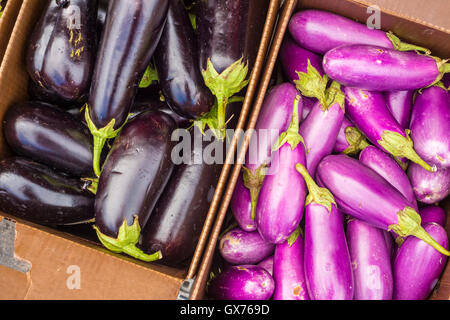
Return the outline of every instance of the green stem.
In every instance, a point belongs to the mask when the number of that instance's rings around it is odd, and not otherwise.
[[[82,178],[81,180],[85,181],[90,183],[91,184],[87,187],[87,191],[88,190],[95,195],[97,193],[98,185],[98,178]]]
[[[299,133],[299,104],[301,97],[300,95],[297,95],[294,100],[292,118],[289,126],[287,130],[280,135],[277,141],[271,150],[275,151],[282,147],[286,143],[290,144],[292,150],[294,150],[300,142],[304,143],[303,137]]]
[[[398,50],[399,51],[417,51],[422,52],[427,55],[431,55],[431,51],[429,49],[419,46],[404,42],[401,41],[398,37],[394,35],[392,31],[390,31],[386,33],[388,38],[392,42],[394,49]]]
[[[343,151],[344,154],[351,155],[356,154],[360,151],[366,148],[369,144],[367,141],[365,136],[355,127],[350,127],[350,126],[345,129],[345,136],[349,146],[346,150]]]
[[[103,138],[102,136],[96,135],[93,134],[93,170],[97,177],[99,177],[101,173],[100,164],[101,155],[102,151],[107,139]]]
[[[256,208],[259,195],[262,184],[265,178],[267,167],[265,163],[255,170],[255,174],[253,174],[251,170],[243,166],[243,176],[244,186],[249,189],[251,198],[251,219],[254,220],[256,216]]]

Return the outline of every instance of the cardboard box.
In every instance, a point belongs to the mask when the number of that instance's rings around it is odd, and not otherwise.
[[[302,9],[312,8],[330,11],[355,20],[365,24],[369,17],[373,12],[368,6],[377,6],[381,11],[380,21],[382,30],[387,31],[391,30],[405,41],[430,48],[434,54],[444,59],[450,58],[450,22],[446,14],[450,9],[450,3],[446,0],[437,0],[426,2],[419,0],[370,0],[286,0],[279,12],[278,24],[276,28],[274,38],[264,70],[258,92],[253,107],[246,130],[254,129],[264,98],[269,88],[276,69],[277,57],[286,32],[288,23],[292,14]],[[197,280],[193,288],[191,298],[197,300],[205,298],[205,290],[215,256],[218,238],[223,228],[224,221],[227,216],[231,199],[251,137],[246,136],[238,154],[238,161],[234,167],[218,213],[215,224],[211,232],[208,246],[204,252],[202,263],[197,274]],[[430,299],[441,300],[450,300],[450,263],[448,263],[439,283],[431,294]],[[446,212],[450,214],[450,198],[441,203]],[[448,219],[446,228],[450,236],[450,219]]]
[[[24,0],[9,0],[6,6],[0,19],[0,67],[6,50],[6,48],[9,40],[18,14],[23,1]]]
[[[101,246],[97,241],[81,238],[60,230],[50,229],[0,212],[0,299],[136,299],[189,299],[189,288],[193,282],[223,192],[232,165],[226,164],[223,170],[194,255],[188,268],[172,268],[155,263],[144,263],[126,256],[112,253]],[[44,7],[45,1],[23,0],[0,71],[0,91],[2,95],[0,102],[0,121],[8,108],[17,103],[28,99],[27,88],[29,78],[25,68],[25,52],[28,38]],[[273,31],[273,27],[280,0],[257,0],[261,8],[260,14],[267,20],[261,27],[261,39],[255,63],[237,127],[238,130],[244,128],[256,90]],[[0,130],[0,159],[11,154],[3,138],[2,130]],[[237,136],[231,143],[229,159],[232,159],[237,148]]]

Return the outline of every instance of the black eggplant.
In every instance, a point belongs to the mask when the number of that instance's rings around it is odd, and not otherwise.
[[[109,0],[98,0],[97,20],[98,35],[100,39],[101,37],[101,35],[105,24],[107,12],[108,8]]]
[[[92,168],[92,155],[93,147],[92,140],[88,127],[78,119],[67,112],[55,106],[40,102],[28,101],[14,105],[8,109],[4,117],[3,124],[3,128],[4,136],[8,144],[16,154],[29,158],[64,172],[70,175],[82,177],[93,177],[94,175]]]
[[[105,25],[100,42],[88,102],[85,113],[86,121],[94,139],[94,148],[93,163],[94,171],[98,177],[101,171],[99,163],[99,159],[106,140],[116,136],[126,121],[131,107],[135,98],[139,84],[148,65],[149,65],[155,49],[158,43],[166,21],[168,8],[168,0],[115,0],[109,2]]]
[[[173,110],[183,116],[191,119],[195,119],[200,117],[207,113],[214,105],[214,97],[204,82],[199,65],[197,40],[184,4],[183,0],[170,0],[167,21],[159,43],[154,56],[155,65],[158,73],[162,92],[167,102]]]
[[[89,89],[96,56],[97,46],[96,18],[97,14],[97,0],[50,0],[33,31],[29,40],[26,59],[27,71],[33,82],[41,88],[43,93],[50,96],[53,101],[81,102],[86,100]]]
[[[156,203],[169,179],[174,167],[171,157],[172,150],[174,143],[171,138],[172,133],[176,128],[175,122],[166,114],[156,111],[149,111],[140,114],[126,124],[115,140],[108,155],[99,180],[95,204],[95,228],[99,239],[105,247],[114,252],[127,254],[143,261],[152,261],[161,258],[160,252],[148,255],[142,252],[137,246],[141,229],[145,226]]]
[[[133,105],[130,113],[129,120],[133,119],[135,117],[141,113],[150,110],[157,110],[162,112],[170,116],[175,122],[178,128],[185,128],[189,127],[191,123],[188,119],[183,117],[176,113],[168,106],[166,102],[162,101],[158,98],[150,100],[144,102],[137,102]]]
[[[90,220],[94,217],[94,195],[87,188],[89,184],[79,179],[73,178],[55,171],[45,165],[20,157],[12,157],[0,161],[0,210],[4,212],[36,223],[48,225],[56,225],[80,223]]]

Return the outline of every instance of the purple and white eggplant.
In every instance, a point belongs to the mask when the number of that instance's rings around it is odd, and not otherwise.
[[[419,202],[427,204],[433,204],[443,200],[450,194],[450,169],[440,169],[436,172],[430,173],[419,166],[412,163],[409,167],[407,172],[416,197]]]
[[[447,215],[444,209],[436,205],[429,205],[422,207],[419,211],[420,217],[421,215],[422,225],[433,222],[445,227],[445,226]]]
[[[414,90],[407,90],[405,91],[388,91],[384,93],[386,98],[387,106],[389,110],[394,117],[404,130],[409,129],[412,109],[413,104]]]

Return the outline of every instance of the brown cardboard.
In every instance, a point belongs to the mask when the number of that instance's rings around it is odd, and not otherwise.
[[[254,129],[260,109],[272,79],[277,61],[277,57],[291,14],[302,8],[313,8],[331,11],[352,19],[365,23],[369,15],[366,8],[370,5],[377,5],[381,10],[381,28],[386,31],[392,30],[402,39],[430,48],[434,55],[444,58],[450,57],[449,47],[450,43],[450,36],[449,23],[446,13],[450,11],[450,3],[446,0],[434,0],[432,7],[419,0],[374,0],[370,1],[358,0],[286,0],[279,14],[279,23],[276,29],[273,41],[257,95],[254,102],[252,111],[246,130]],[[202,263],[197,274],[197,279],[193,289],[192,298],[198,300],[205,298],[205,288],[212,265],[217,243],[229,206],[249,143],[250,137],[246,137],[238,153],[238,162],[234,167],[229,179],[229,183],[223,197],[221,206],[217,216],[216,222],[212,229],[207,248],[205,249]],[[450,300],[450,262],[444,272],[440,282],[431,295],[429,299],[442,300]],[[450,214],[450,198],[443,202],[446,212]],[[447,229],[450,238],[450,219],[447,219]]]
[[[0,65],[1,65],[11,33],[13,28],[23,0],[10,0],[7,5],[0,20]]]
[[[0,265],[0,299],[153,299],[176,299],[184,280],[194,278],[222,195],[227,182],[230,165],[224,167],[195,254],[189,266],[185,268],[171,268],[155,263],[144,263],[123,255],[115,254],[105,249],[97,242],[88,240],[63,232],[31,223],[0,212],[0,227],[14,233],[15,239],[0,237],[0,254],[1,262],[7,261],[14,269]],[[27,86],[29,78],[24,65],[24,54],[28,38],[45,5],[45,1],[23,0],[0,70],[0,90],[2,94],[0,101],[0,124],[6,110],[16,103],[27,99]],[[256,61],[250,80],[239,120],[237,130],[242,129],[246,122],[252,100],[255,94],[272,33],[273,21],[281,0],[265,0],[261,8],[261,14],[265,14],[264,3],[269,7]],[[0,127],[0,159],[10,154],[5,142]],[[231,145],[229,159],[233,159],[233,153],[237,148],[238,137],[234,137]],[[13,244],[14,249],[7,247],[5,243]]]

